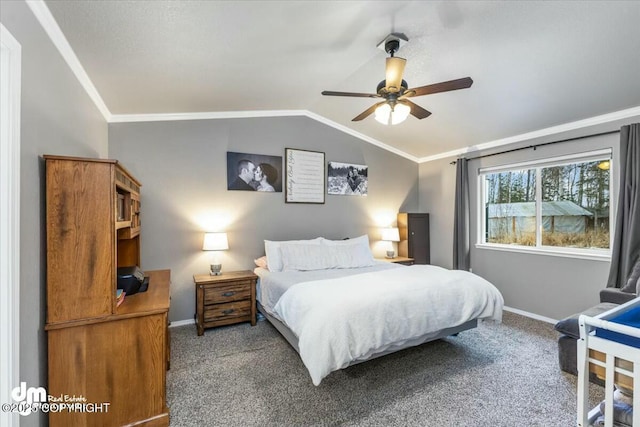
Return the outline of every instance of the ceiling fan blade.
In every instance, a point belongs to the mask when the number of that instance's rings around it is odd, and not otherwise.
[[[473,81],[470,77],[467,77],[459,79],[433,84],[415,88],[409,89],[403,94],[403,97],[408,97],[419,96],[443,92],[456,90],[461,89],[468,88],[472,85]]]
[[[387,92],[398,92],[402,84],[402,78],[404,70],[406,63],[406,59],[398,57],[390,57],[386,59],[386,66],[385,85]]]
[[[328,91],[324,91],[323,90],[322,95],[331,96],[336,96],[357,97],[362,97],[377,98],[381,96],[377,94],[358,93],[344,92]]]
[[[411,107],[410,114],[419,119],[422,119],[427,117],[431,115],[432,113],[418,105],[412,102],[407,100],[402,101]]]
[[[359,115],[352,119],[352,121],[360,121],[367,117],[375,111],[378,106],[385,103],[387,101],[383,101],[375,104],[370,107]]]

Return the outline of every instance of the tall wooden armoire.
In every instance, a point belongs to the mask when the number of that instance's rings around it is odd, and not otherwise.
[[[166,401],[166,371],[169,359],[168,315],[170,270],[146,271],[149,280],[148,291],[125,297],[120,306],[117,300],[117,267],[140,265],[140,184],[116,160],[90,159],[56,156],[44,156],[46,164],[47,289],[48,385],[49,403],[80,404],[72,410],[49,411],[49,426],[118,426],[127,425],[168,426],[169,416]]]

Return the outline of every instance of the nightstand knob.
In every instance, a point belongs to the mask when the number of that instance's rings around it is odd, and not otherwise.
[[[235,295],[235,292],[226,292],[222,294],[222,296],[229,297]]]
[[[234,311],[234,309],[226,309],[228,310],[224,310],[223,313],[225,315],[232,314]]]

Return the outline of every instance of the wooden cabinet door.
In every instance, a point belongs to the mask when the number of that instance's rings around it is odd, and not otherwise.
[[[114,265],[115,242],[113,226],[114,218],[114,206],[112,190],[112,164],[104,163],[48,159],[46,164],[47,270],[47,323],[53,323],[106,316],[113,313],[115,288]]]
[[[414,264],[430,264],[430,248],[429,225],[429,214],[425,213],[398,213],[397,218],[397,222],[399,230],[400,240],[398,244],[398,252],[399,256],[403,257],[414,258]]]
[[[408,218],[409,250],[409,257],[414,259],[415,264],[430,264],[429,224],[429,219],[428,214],[410,214]]]
[[[151,315],[53,330],[49,330],[49,378],[48,393],[55,397],[61,397],[63,403],[67,396],[84,397],[87,403],[109,403],[108,409],[100,412],[51,412],[49,416],[50,426],[119,426],[153,419],[164,425],[168,425],[168,412],[165,401],[165,387],[167,314],[161,313]]]

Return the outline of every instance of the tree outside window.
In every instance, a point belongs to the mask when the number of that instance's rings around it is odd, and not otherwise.
[[[545,166],[535,166],[482,174],[484,209],[484,243],[515,245],[538,247],[542,246],[570,248],[608,249],[610,244],[610,181],[609,158]]]

